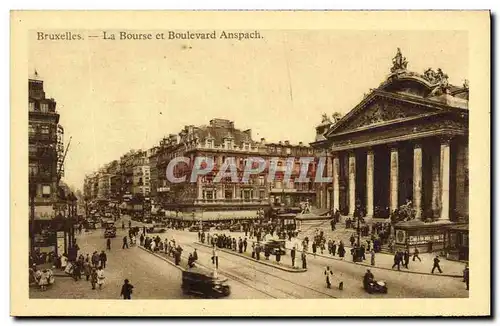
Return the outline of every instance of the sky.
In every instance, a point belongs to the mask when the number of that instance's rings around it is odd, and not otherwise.
[[[105,40],[97,38],[80,41],[39,41],[32,34],[29,51],[29,72],[37,71],[44,82],[46,96],[56,100],[61,123],[65,130],[65,144],[72,138],[66,159],[64,182],[78,189],[82,189],[84,176],[132,149],[147,149],[158,144],[163,137],[171,133],[177,133],[186,125],[205,125],[213,118],[224,118],[233,121],[238,129],[251,129],[254,140],[302,142],[307,143],[314,141],[315,126],[321,122],[321,114],[346,113],[362,100],[363,94],[380,85],[390,72],[392,61],[398,46],[408,61],[408,70],[421,73],[428,68],[441,68],[449,77],[450,84],[461,85],[468,76],[468,36],[466,32],[454,31],[397,31],[291,30],[285,31],[261,30],[262,39],[244,40]],[[79,31],[85,35],[101,35],[101,31]],[[167,31],[140,31],[154,33]]]

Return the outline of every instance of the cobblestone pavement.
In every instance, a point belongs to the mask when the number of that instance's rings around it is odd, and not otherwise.
[[[116,238],[112,239],[112,250],[107,252],[108,259],[107,266],[105,270],[106,282],[101,290],[92,290],[90,282],[86,282],[84,276],[82,280],[76,281],[69,277],[57,277],[54,285],[44,292],[36,288],[30,288],[30,298],[112,299],[120,299],[120,291],[124,279],[128,278],[134,286],[133,299],[184,299],[189,297],[183,295],[180,287],[181,281],[181,274],[177,269],[136,247],[132,247],[128,249],[121,249],[122,238],[126,231],[119,230]],[[77,242],[81,249],[81,253],[91,253],[95,250],[100,251],[105,248],[105,241],[102,230],[97,230],[77,237]]]
[[[468,297],[468,293],[463,282],[458,278],[406,273],[381,269],[372,269],[376,279],[386,281],[389,289],[388,295],[369,295],[362,289],[362,279],[367,267],[359,264],[352,264],[319,256],[308,255],[308,271],[303,273],[292,273],[257,263],[247,259],[219,251],[219,273],[228,278],[232,292],[228,299],[246,298],[358,298],[411,298]],[[120,291],[123,279],[128,278],[135,287],[132,299],[187,299],[196,297],[184,295],[181,290],[181,271],[158,257],[137,247],[121,249],[122,238],[127,232],[119,227],[117,237],[112,240],[112,250],[108,254],[108,265],[105,271],[106,283],[102,290],[92,290],[90,284],[84,280],[75,281],[68,277],[57,277],[55,285],[43,292],[36,288],[30,289],[30,298],[81,298],[120,299]],[[211,249],[197,244],[197,233],[170,229],[165,233],[160,234],[161,239],[175,239],[184,249],[181,264],[186,265],[187,256],[196,248],[198,252],[199,259],[197,263],[209,268],[213,268],[211,260]],[[101,229],[77,237],[81,252],[88,253],[105,248],[105,240]],[[326,289],[324,271],[327,265],[333,270],[333,289]],[[281,258],[283,263],[289,263],[290,257],[289,253]],[[335,287],[340,281],[344,282],[344,290],[339,290]],[[233,233],[237,238],[240,233]],[[301,263],[298,256],[296,263]],[[422,264],[431,263],[424,260]]]
[[[219,251],[219,267],[221,272],[227,272],[233,276],[234,281],[242,281],[259,286],[272,295],[280,297],[279,291],[285,291],[285,294],[281,293],[281,297],[296,298],[334,297],[343,298],[367,298],[380,296],[367,294],[362,287],[362,279],[367,267],[362,265],[348,263],[318,256],[308,255],[308,271],[304,273],[291,273],[267,266],[255,263],[246,259]],[[468,297],[468,292],[465,288],[465,284],[459,278],[443,277],[428,275],[403,273],[390,270],[372,269],[376,279],[387,281],[389,293],[382,297],[393,298],[405,297],[410,298]],[[211,265],[211,252],[208,248],[193,244],[197,239],[197,234],[193,232],[170,230],[161,238],[174,238],[185,248],[184,252],[187,256],[196,247],[202,264]],[[334,273],[334,279],[333,284],[344,281],[344,290],[326,289],[324,271],[326,266],[330,266]],[[282,256],[282,262],[288,262],[290,258],[289,254]]]

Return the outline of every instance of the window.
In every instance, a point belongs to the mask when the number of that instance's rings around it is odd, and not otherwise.
[[[29,102],[29,111],[32,112],[35,110],[35,103],[33,102]]]
[[[233,194],[232,190],[225,190],[225,199],[232,199]]]
[[[37,175],[38,173],[38,164],[36,163],[29,163],[29,174],[32,175],[30,174]]]
[[[258,180],[260,186],[263,186],[265,183],[265,176],[259,176],[259,180],[258,178],[259,182]]]
[[[48,104],[46,103],[41,103],[41,111],[46,113],[47,111],[48,113]]]
[[[259,193],[259,199],[263,200],[265,197],[265,192],[264,190],[260,190]]]
[[[37,154],[37,147],[34,145],[29,145],[29,154]]]
[[[291,148],[287,147],[289,148],[286,148],[286,154],[290,155],[291,153]]]
[[[42,125],[41,128],[41,133],[44,134],[48,135],[50,133],[50,129],[48,125]]]
[[[42,188],[42,196],[45,197],[49,197],[51,193],[51,189],[50,185],[43,185]]]
[[[29,123],[29,134],[31,135],[35,134],[36,130],[35,126],[31,123]]]
[[[277,147],[276,150],[279,155],[281,152],[281,147]]]

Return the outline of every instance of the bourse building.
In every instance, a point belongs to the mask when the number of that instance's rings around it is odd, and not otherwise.
[[[317,129],[317,138],[313,146],[327,148],[333,156],[332,209],[338,209],[345,215],[353,216],[356,205],[364,208],[369,224],[389,218],[390,214],[403,205],[411,205],[415,214],[414,219],[396,224],[394,232],[396,247],[419,246],[425,251],[433,251],[448,248],[468,247],[468,97],[469,92],[467,80],[461,88],[448,84],[448,76],[440,70],[427,69],[423,75],[407,71],[407,62],[398,49],[390,75],[379,87],[375,89],[341,119],[334,124],[323,123]],[[458,226],[465,231],[460,233],[448,232]]]

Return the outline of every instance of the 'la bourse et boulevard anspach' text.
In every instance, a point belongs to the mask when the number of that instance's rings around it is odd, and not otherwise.
[[[159,32],[154,35],[150,33],[148,34],[141,33],[119,32],[119,40],[148,40],[157,39],[180,40],[201,40],[224,39],[233,39],[237,40],[252,39],[258,39],[262,38],[261,34],[257,31],[247,32],[229,32],[225,31],[219,32],[215,31],[209,32],[197,32],[185,31],[183,32],[170,31],[166,32]],[[105,36],[105,38],[110,35],[109,34]]]

